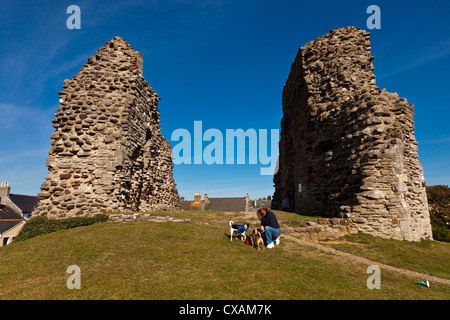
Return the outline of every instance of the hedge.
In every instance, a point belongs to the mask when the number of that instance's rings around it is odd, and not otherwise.
[[[445,227],[439,226],[432,226],[433,239],[438,241],[449,242],[450,242],[450,229]]]
[[[14,241],[21,241],[38,236],[39,235],[46,234],[61,230],[90,225],[97,222],[104,222],[108,220],[109,216],[106,214],[96,214],[98,215],[90,216],[74,217],[58,219],[50,219],[46,217],[42,216],[38,216],[30,218],[25,224],[20,232],[17,237],[15,237]]]

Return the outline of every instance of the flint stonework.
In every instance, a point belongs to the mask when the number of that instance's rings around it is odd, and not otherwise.
[[[52,121],[55,131],[51,137],[51,146],[47,160],[48,176],[41,187],[40,200],[34,214],[58,218],[100,213],[107,211],[131,211],[142,212],[163,209],[181,209],[181,204],[172,173],[173,166],[171,146],[161,133],[159,119],[160,115],[157,106],[160,99],[142,75],[143,57],[122,38],[115,37],[96,52],[72,79],[65,80],[60,96],[60,105]]]
[[[413,240],[432,239],[432,234],[422,167],[418,160],[418,145],[414,136],[413,105],[397,95],[375,86],[369,33],[353,26],[335,30],[308,43],[300,49],[293,63],[282,93],[283,114],[281,130],[279,169],[274,177],[275,191],[272,203],[273,209],[279,209],[283,197],[287,195],[294,210],[303,214],[347,218],[362,232],[386,238]]]

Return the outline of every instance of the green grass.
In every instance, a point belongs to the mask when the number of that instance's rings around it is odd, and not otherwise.
[[[381,290],[369,290],[366,286],[367,266],[283,239],[281,244],[275,248],[258,251],[239,241],[229,241],[228,221],[232,218],[236,221],[245,221],[244,215],[237,213],[203,212],[165,212],[163,214],[191,219],[191,223],[156,223],[152,222],[114,223],[101,223],[40,236],[0,248],[0,299],[227,299],[276,299],[446,299],[450,298],[450,287],[433,283],[430,288],[419,286],[418,279],[381,269]],[[401,262],[406,256],[408,261],[414,261],[417,253],[431,249],[432,256],[441,254],[448,256],[448,247],[441,247],[441,243],[422,246],[405,242],[404,257],[397,262],[400,267],[410,266]],[[392,243],[381,239],[362,237],[352,241],[365,242],[387,263]],[[65,270],[71,265],[78,265],[81,270],[81,290],[69,290],[66,286],[68,275]],[[416,266],[420,271],[443,277],[448,277],[448,261],[443,257],[435,263],[442,265],[430,270],[423,262]],[[294,225],[310,218],[287,213],[277,213],[280,221],[286,221],[285,225]]]
[[[413,242],[383,239],[360,233],[356,235],[349,235],[345,237],[338,243],[331,241],[325,241],[321,244],[328,244],[336,249],[350,253],[393,266],[432,275],[450,280],[450,243],[437,241],[423,240],[420,242]]]

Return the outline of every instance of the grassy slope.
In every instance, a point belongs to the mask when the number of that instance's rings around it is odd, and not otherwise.
[[[238,214],[180,212],[169,215],[192,218],[193,223],[163,223],[141,222],[124,224],[106,223],[66,230],[16,243],[0,249],[0,299],[7,299],[449,299],[450,287],[434,283],[430,288],[419,286],[416,279],[381,269],[381,290],[369,290],[366,286],[368,266],[350,261],[284,240],[279,246],[271,250],[257,251],[239,241],[229,241],[227,220],[242,221],[243,217]],[[430,270],[424,262],[414,266],[420,271],[449,279],[449,247],[447,243],[434,243],[432,248],[404,242],[393,242],[405,249],[403,251],[394,246],[399,257],[393,258],[386,253],[393,244],[389,241],[362,236],[346,240],[346,244],[332,244],[348,250],[361,250],[362,255],[361,244],[350,246],[349,242],[365,242],[380,262],[392,261],[400,267],[408,267],[415,256],[429,252],[434,260],[432,264],[441,266]],[[81,268],[81,290],[70,290],[66,288],[67,267],[74,264]],[[305,217],[284,213],[279,215],[279,219],[290,225],[297,225]]]

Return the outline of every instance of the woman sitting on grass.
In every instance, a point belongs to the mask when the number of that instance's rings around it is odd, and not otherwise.
[[[268,208],[261,208],[257,211],[257,215],[261,222],[260,228],[263,232],[262,236],[264,240],[265,245],[269,248],[273,248],[275,244],[280,244],[279,237],[281,233],[281,230],[276,217],[274,213]]]

